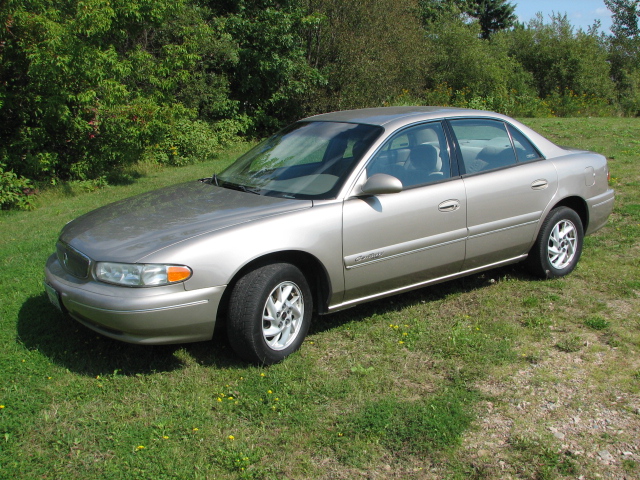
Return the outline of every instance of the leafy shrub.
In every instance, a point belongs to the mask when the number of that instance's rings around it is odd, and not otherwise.
[[[5,209],[13,208],[28,209],[32,207],[31,197],[35,192],[30,180],[17,175],[12,171],[4,171],[5,165],[0,164],[0,208]]]
[[[0,11],[5,26],[0,32],[3,60],[0,70],[0,112],[5,122],[0,128],[0,153],[9,169],[21,176],[36,180],[92,180],[111,174],[139,161],[150,147],[159,144],[167,158],[162,163],[183,164],[207,154],[218,142],[216,130],[205,124],[237,116],[237,102],[230,99],[228,83],[224,70],[237,61],[237,50],[221,19],[211,18],[210,12],[186,0],[157,0],[150,4],[143,0],[124,2],[91,2],[85,5],[73,0],[65,7],[46,8],[37,2],[17,0],[2,7]],[[179,149],[174,155],[171,145]],[[229,129],[220,132],[228,136]]]
[[[552,112],[555,116],[564,117],[595,116],[610,116],[616,114],[616,109],[609,100],[586,93],[578,94],[568,89],[562,92],[555,90],[551,95],[546,98],[546,101],[550,107]]]
[[[160,142],[148,147],[145,152],[145,157],[152,157],[157,163],[175,166],[180,166],[211,159],[219,145],[218,139],[210,125],[205,122],[197,120],[193,121],[185,119],[181,119],[174,124],[164,124],[166,132]]]

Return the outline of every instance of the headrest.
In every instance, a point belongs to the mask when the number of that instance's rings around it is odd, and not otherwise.
[[[412,147],[409,159],[413,168],[432,172],[437,170],[438,153],[434,146],[427,144]]]

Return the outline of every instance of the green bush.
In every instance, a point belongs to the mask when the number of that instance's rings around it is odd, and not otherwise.
[[[546,101],[549,105],[553,114],[560,117],[600,116],[611,116],[617,114],[617,108],[612,105],[610,100],[586,93],[579,94],[569,90],[561,92],[557,90],[546,98]]]
[[[4,170],[4,165],[0,163],[0,208],[3,209],[17,208],[22,209],[28,209],[32,207],[31,197],[35,192],[31,183],[28,179],[18,176],[13,172]]]
[[[16,0],[4,5],[0,11],[6,28],[0,31],[3,61],[0,73],[0,113],[6,121],[0,129],[2,159],[17,175],[40,181],[97,179],[138,162],[150,148],[159,144],[164,155],[160,163],[183,164],[208,155],[219,142],[214,124],[237,115],[237,103],[230,98],[225,70],[237,60],[237,51],[221,19],[211,18],[210,12],[185,0],[86,2],[70,1],[68,7],[49,8],[44,0]],[[229,136],[227,128],[219,133]],[[172,146],[180,149],[173,155]]]
[[[602,110],[602,106],[610,105],[615,99],[615,85],[611,77],[611,69],[608,60],[607,44],[601,35],[595,31],[574,30],[565,15],[553,14],[548,24],[539,13],[528,25],[506,32],[500,32],[496,37],[504,46],[510,58],[515,61],[531,75],[535,95],[553,104],[554,114],[563,116],[577,114],[584,115],[585,108],[579,99],[586,98],[597,103],[593,113],[610,114],[610,109]],[[586,112],[587,116],[593,112]]]

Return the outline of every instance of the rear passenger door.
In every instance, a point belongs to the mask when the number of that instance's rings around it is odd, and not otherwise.
[[[512,126],[496,119],[451,119],[450,125],[453,132],[463,180],[467,196],[467,223],[468,233],[466,255],[463,271],[519,257],[527,253],[534,239],[542,214],[557,190],[557,175],[554,165],[544,159],[524,135]]]

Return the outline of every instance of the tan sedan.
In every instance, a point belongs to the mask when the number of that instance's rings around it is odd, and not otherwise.
[[[574,269],[580,257],[583,237],[603,227],[613,208],[614,193],[608,186],[608,166],[603,155],[559,147],[512,118],[489,112],[438,107],[394,107],[330,113],[304,119],[268,138],[222,172],[209,178],[151,192],[98,209],[70,222],[61,232],[56,251],[47,261],[45,287],[53,304],[89,328],[110,337],[133,343],[178,343],[211,339],[216,321],[226,321],[230,343],[241,357],[252,362],[270,364],[281,360],[301,346],[314,313],[325,314],[379,298],[523,260],[534,274],[545,278],[565,276]]]

